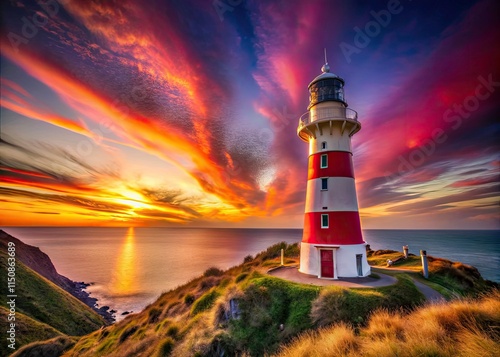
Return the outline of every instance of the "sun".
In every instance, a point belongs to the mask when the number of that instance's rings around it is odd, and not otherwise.
[[[146,201],[148,201],[146,197],[139,193],[130,189],[126,188],[122,188],[115,192],[121,197],[113,199],[114,201],[122,204],[128,205],[134,209],[147,208],[151,205]]]

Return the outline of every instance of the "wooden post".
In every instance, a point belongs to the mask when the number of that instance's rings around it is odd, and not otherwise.
[[[428,279],[428,264],[427,259],[426,250],[420,250],[420,253],[422,262],[423,274],[424,278]]]
[[[284,264],[284,249],[281,249],[281,266],[285,265]]]
[[[408,257],[408,245],[404,245],[403,248],[404,256],[406,260]]]

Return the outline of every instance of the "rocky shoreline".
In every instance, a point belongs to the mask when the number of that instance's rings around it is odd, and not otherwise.
[[[116,310],[111,309],[109,306],[105,306],[99,307],[98,303],[98,299],[90,296],[90,294],[85,290],[93,283],[77,282],[72,282],[74,285],[74,289],[70,293],[95,311],[109,323],[111,324],[115,322],[116,320],[115,316]]]
[[[49,257],[37,247],[29,245],[14,237],[0,229],[0,248],[6,251],[8,242],[14,243],[16,248],[16,258],[21,262],[75,297],[91,308],[101,316],[106,322],[110,324],[115,322],[115,310],[111,310],[109,306],[98,307],[98,299],[92,297],[86,290],[91,284],[83,282],[76,282],[58,273]]]

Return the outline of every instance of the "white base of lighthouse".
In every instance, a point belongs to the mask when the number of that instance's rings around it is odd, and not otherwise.
[[[313,244],[301,242],[300,247],[300,272],[311,275],[315,275],[319,278],[328,279],[336,279],[344,277],[364,277],[370,275],[371,271],[367,261],[366,252],[366,243],[350,245],[337,245]]]

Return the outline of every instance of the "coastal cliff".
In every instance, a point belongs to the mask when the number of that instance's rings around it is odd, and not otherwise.
[[[102,308],[96,308],[97,299],[91,297],[84,289],[88,286],[83,282],[75,282],[64,276],[58,273],[49,256],[37,247],[25,243],[0,229],[0,251],[6,252],[8,243],[9,242],[15,243],[16,260],[69,293],[84,303],[91,308],[97,313],[108,323],[114,322],[113,316],[106,307]]]

